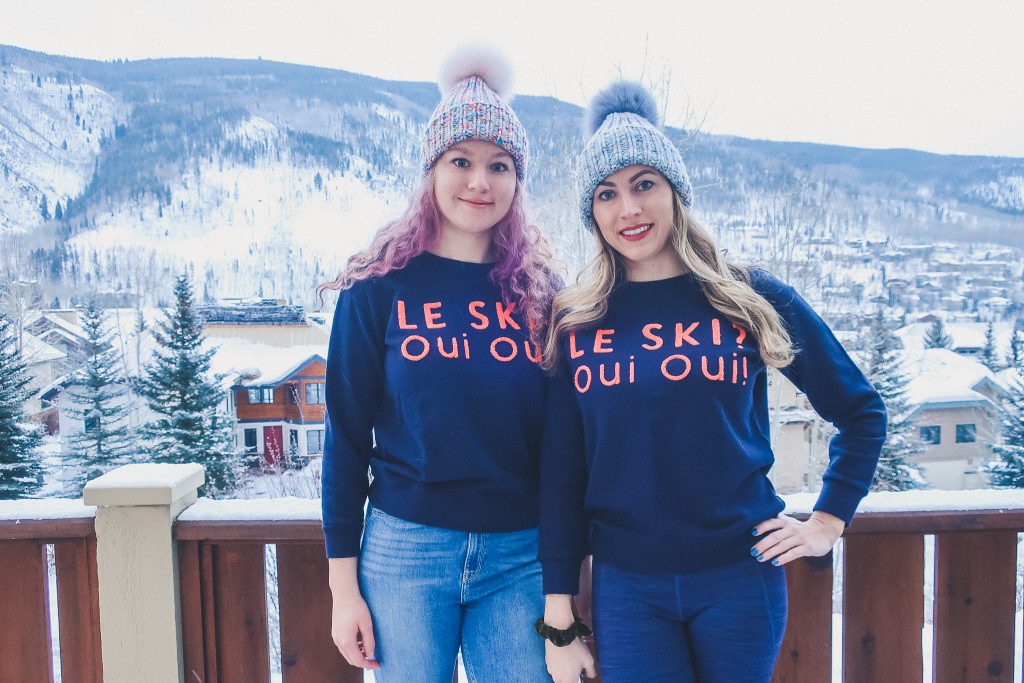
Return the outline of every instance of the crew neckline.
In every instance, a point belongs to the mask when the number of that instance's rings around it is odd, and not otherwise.
[[[496,264],[496,262],[477,262],[467,261],[441,256],[426,250],[421,253],[421,256],[434,260],[440,263],[446,263],[458,266],[467,269],[491,270]]]

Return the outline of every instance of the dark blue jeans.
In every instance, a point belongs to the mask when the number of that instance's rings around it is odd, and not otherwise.
[[[626,571],[595,560],[593,571],[593,611],[600,669],[604,683],[762,683],[770,680],[781,647],[787,616],[787,595],[785,569],[752,560],[716,569],[680,574],[643,574]]]

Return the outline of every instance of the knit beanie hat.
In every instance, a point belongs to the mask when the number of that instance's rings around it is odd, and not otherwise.
[[[514,159],[517,176],[521,182],[525,181],[528,155],[528,143],[525,129],[507,102],[512,96],[510,91],[512,72],[508,62],[494,49],[482,46],[466,46],[452,53],[442,66],[439,81],[442,98],[433,113],[424,132],[421,156],[423,173],[427,172],[437,159],[450,147],[464,140],[473,139],[488,141],[506,150]]]
[[[612,174],[630,165],[649,165],[660,171],[677,191],[684,206],[690,207],[692,203],[692,187],[680,152],[659,128],[657,105],[649,91],[640,83],[629,81],[616,81],[595,96],[586,113],[584,135],[590,135],[579,158],[575,174],[580,200],[579,207],[583,223],[589,230],[594,228],[592,211],[593,195],[599,183]]]

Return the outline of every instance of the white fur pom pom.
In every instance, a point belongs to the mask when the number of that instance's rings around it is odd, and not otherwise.
[[[508,102],[512,97],[513,70],[508,61],[500,51],[491,46],[480,44],[467,44],[451,52],[441,64],[438,82],[442,96],[446,95],[458,82],[475,75],[483,79],[491,89]]]

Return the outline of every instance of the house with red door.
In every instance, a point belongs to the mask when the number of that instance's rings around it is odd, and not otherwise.
[[[289,361],[286,354],[279,353],[259,364],[259,371],[243,373],[231,388],[234,410],[237,417],[236,434],[237,445],[250,454],[258,454],[262,465],[271,467],[289,464],[301,464],[309,458],[322,456],[324,435],[324,399],[326,360],[321,354],[304,355],[301,350]]]

